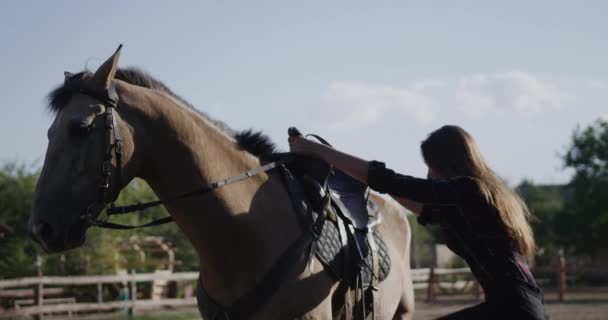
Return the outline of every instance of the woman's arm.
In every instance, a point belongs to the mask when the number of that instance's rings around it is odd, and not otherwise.
[[[358,180],[366,184],[368,183],[368,172],[369,162],[354,156],[345,153],[325,145],[300,137],[289,137],[290,151],[294,153],[306,155],[319,158],[327,162],[332,164],[340,170]]]
[[[455,204],[459,202],[459,194],[462,189],[471,187],[472,180],[468,179],[432,180],[416,178],[399,174],[385,167],[384,163],[374,161],[370,162],[304,138],[300,137],[290,137],[289,141],[291,152],[319,158],[331,163],[338,169],[368,185],[375,191],[388,194],[397,199],[404,199],[421,204]]]

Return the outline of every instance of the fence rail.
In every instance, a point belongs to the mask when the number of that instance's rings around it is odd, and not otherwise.
[[[0,317],[11,317],[55,313],[81,312],[84,311],[107,311],[117,309],[139,309],[156,308],[166,306],[196,306],[196,298],[176,298],[174,299],[150,300],[124,301],[116,301],[100,303],[75,303],[51,305],[45,305],[25,307],[8,311],[0,314]]]
[[[91,285],[101,283],[141,282],[148,282],[158,280],[179,281],[196,280],[198,277],[198,272],[181,272],[168,274],[160,273],[145,273],[135,274],[113,275],[83,276],[49,276],[35,277],[19,278],[7,280],[0,280],[0,289],[15,287],[21,287],[41,284],[46,285]]]
[[[182,282],[187,281],[197,281],[199,272],[182,272],[180,273],[149,273],[114,275],[84,276],[73,276],[65,277],[47,276],[0,280],[0,298],[11,296],[11,292],[20,294],[14,296],[24,297],[24,292],[34,292],[33,298],[35,302],[33,306],[23,306],[2,312],[0,308],[0,318],[33,315],[40,319],[42,314],[55,313],[69,313],[85,311],[103,311],[119,309],[127,309],[131,315],[138,309],[156,308],[167,306],[196,306],[196,299],[186,294],[184,298],[155,299],[137,300],[137,283],[141,282],[168,281]],[[426,289],[426,299],[431,302],[442,289],[470,290],[476,298],[480,298],[482,293],[481,289],[471,275],[470,268],[422,268],[411,270],[414,289]],[[45,304],[44,296],[58,290],[57,286],[83,286],[86,285],[97,285],[97,302],[84,302],[57,304],[52,304],[52,298]],[[126,283],[130,291],[130,301],[103,301],[103,284]],[[557,280],[560,300],[564,299],[565,292],[566,264],[562,263],[551,271],[555,273]]]
[[[16,300],[16,308],[0,312],[0,318],[32,315],[41,320],[43,314],[58,313],[69,313],[87,311],[105,311],[117,309],[126,309],[130,314],[134,314],[136,309],[157,308],[167,306],[196,306],[196,299],[192,297],[164,299],[154,299],[138,300],[136,283],[144,282],[173,281],[178,282],[198,280],[198,272],[182,272],[180,273],[149,273],[113,275],[83,276],[45,276],[0,280],[0,297],[6,298],[10,296],[14,298],[23,298],[25,293],[33,293],[27,296],[32,297],[33,306],[20,306],[23,301]],[[88,285],[97,285],[97,302],[57,303],[56,298],[45,301],[45,296],[55,292],[59,288],[51,288],[47,286],[85,286]],[[130,301],[103,301],[103,284],[127,283],[130,290]]]

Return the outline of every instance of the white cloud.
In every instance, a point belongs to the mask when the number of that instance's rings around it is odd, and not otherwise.
[[[562,93],[557,86],[550,82],[541,79],[529,73],[521,71],[510,71],[510,72],[487,74],[475,74],[463,77],[456,84],[456,97],[461,109],[466,115],[477,118],[493,110],[512,110],[525,114],[535,114],[548,109],[561,108],[570,98],[567,94]]]
[[[366,127],[376,124],[384,118],[391,115],[405,114],[410,115],[420,124],[428,124],[435,118],[436,110],[434,99],[425,90],[440,87],[444,84],[438,81],[420,81],[409,87],[401,88],[383,85],[352,82],[335,82],[331,83],[324,98],[327,114],[330,118],[330,126],[336,129],[352,129]]]
[[[443,111],[448,118],[452,119],[449,110],[455,104],[459,112],[470,118],[478,119],[491,114],[516,114],[530,116],[559,109],[572,99],[572,96],[566,93],[554,82],[523,71],[510,71],[493,73],[481,73],[466,75],[451,81],[431,80],[419,80],[407,86],[399,87],[389,85],[360,82],[337,81],[330,84],[323,99],[324,104],[323,117],[329,120],[329,126],[334,129],[358,129],[372,126],[392,117],[396,117],[405,115],[413,119],[419,124],[425,126],[438,119]],[[594,85],[601,85],[597,80]]]
[[[589,80],[585,82],[586,86],[591,89],[608,89],[608,83],[600,80]]]

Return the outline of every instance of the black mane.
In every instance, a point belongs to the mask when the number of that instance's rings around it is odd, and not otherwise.
[[[231,128],[225,123],[211,117],[207,114],[197,109],[187,101],[176,94],[166,85],[146,72],[136,68],[119,68],[116,73],[115,78],[124,81],[133,85],[160,91],[171,96],[181,102],[186,106],[214,124],[224,132],[235,139],[240,149],[245,150],[257,157],[264,158],[272,156],[277,150],[275,145],[266,134],[259,131],[245,130],[241,132],[237,132]],[[93,73],[89,71],[83,71],[73,75],[65,82],[56,88],[48,94],[48,107],[53,113],[57,113],[67,105],[72,95],[77,92],[77,88],[76,83],[87,79],[93,76]]]
[[[277,153],[277,147],[271,140],[268,136],[260,131],[255,131],[248,129],[238,133],[234,136],[240,148],[247,151],[257,157],[262,159],[266,159],[272,156]]]

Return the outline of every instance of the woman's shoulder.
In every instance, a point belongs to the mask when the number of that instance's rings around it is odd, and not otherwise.
[[[470,176],[456,176],[454,177],[449,178],[446,180],[450,183],[457,184],[465,187],[472,188],[476,188],[478,189],[480,184],[480,180],[477,178]]]
[[[481,195],[481,183],[480,179],[470,176],[458,176],[447,179],[447,182],[453,185],[459,189],[460,193],[471,195]]]

